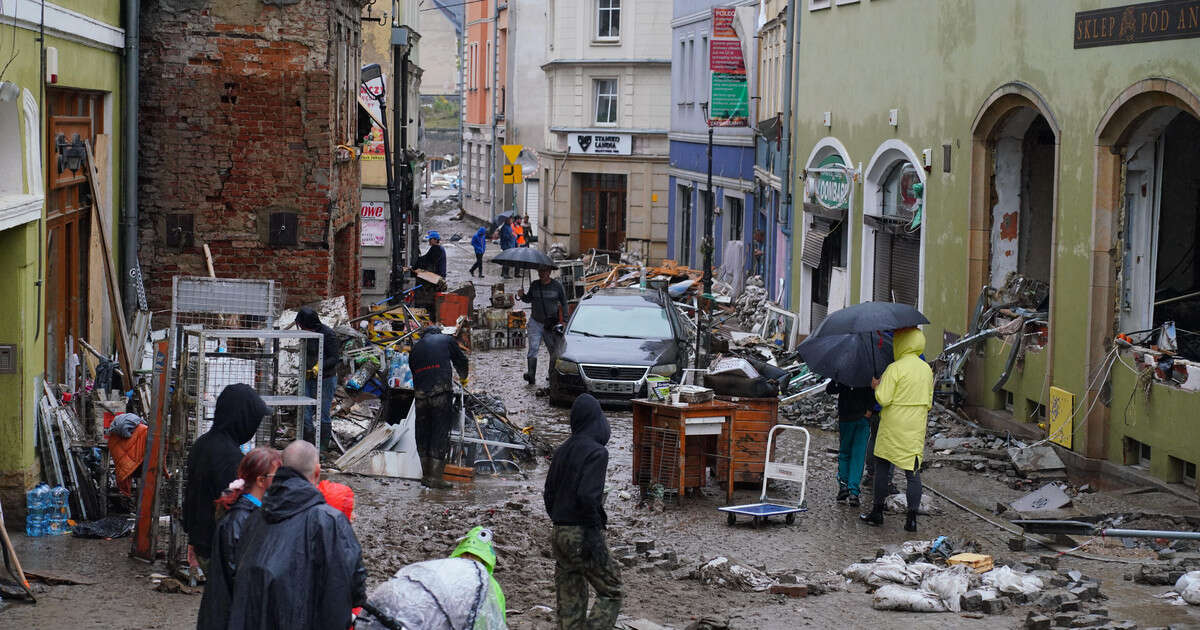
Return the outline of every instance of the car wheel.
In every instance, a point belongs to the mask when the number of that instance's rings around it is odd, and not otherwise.
[[[552,370],[549,377],[548,387],[549,401],[552,406],[559,407],[566,407],[570,405],[570,401],[560,392],[560,388]]]

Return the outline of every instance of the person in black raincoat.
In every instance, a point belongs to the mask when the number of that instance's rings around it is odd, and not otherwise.
[[[251,515],[240,543],[228,627],[232,630],[344,630],[350,626],[352,609],[366,603],[366,575],[359,543],[345,515],[327,504],[316,485],[321,474],[317,450],[309,442],[295,441],[284,450],[282,467],[277,470],[274,481],[263,500],[263,507]]]
[[[319,341],[315,339],[306,340],[306,357],[309,363],[305,385],[306,396],[315,396],[317,384],[316,377],[316,365],[320,363],[321,383],[321,400],[320,419],[321,427],[320,444],[322,452],[327,450],[332,430],[330,412],[337,385],[337,368],[341,358],[341,340],[335,331],[323,323],[315,310],[310,307],[302,307],[297,311],[295,322],[303,331],[320,333],[324,337],[321,357],[317,357]],[[303,411],[305,424],[304,439],[314,443],[315,428],[313,419],[314,411],[313,407],[308,407]]]
[[[196,440],[189,453],[182,511],[183,526],[189,541],[189,562],[194,558],[197,565],[207,573],[216,523],[214,502],[237,476],[238,467],[243,457],[240,445],[250,440],[258,429],[263,418],[272,412],[251,386],[244,384],[234,384],[225,388],[217,398],[212,428]]]
[[[421,338],[412,348],[409,360],[414,382],[415,440],[422,467],[422,485],[435,489],[447,489],[451,485],[442,478],[450,446],[449,434],[457,419],[454,403],[452,377],[457,370],[462,387],[467,386],[470,362],[455,338],[441,333],[435,326],[424,330]]]
[[[560,628],[612,628],[617,620],[623,596],[619,567],[610,554],[603,534],[608,520],[603,505],[608,452],[605,446],[610,436],[609,424],[596,399],[588,393],[577,397],[571,409],[571,437],[555,451],[546,481],[543,496],[546,508],[553,523],[552,548],[556,563],[557,614]],[[595,603],[588,614],[589,583],[596,592]]]
[[[236,569],[237,552],[243,531],[251,514],[261,506],[263,498],[281,464],[280,452],[271,447],[257,447],[245,455],[238,467],[238,477],[215,503],[226,512],[218,523],[212,545],[212,572],[208,574],[200,607],[197,624],[197,630],[220,630],[226,628]]]

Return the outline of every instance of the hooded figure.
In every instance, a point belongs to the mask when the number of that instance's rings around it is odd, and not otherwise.
[[[928,417],[933,395],[933,377],[931,367],[920,357],[925,348],[925,337],[917,327],[897,330],[892,340],[895,361],[888,366],[875,386],[875,398],[881,406],[879,429],[875,444],[876,469],[874,479],[874,509],[870,514],[862,515],[863,520],[877,526],[883,523],[883,507],[894,468],[904,469],[907,483],[906,498],[908,509],[905,530],[912,532],[917,530],[916,518],[922,494],[922,487],[919,473],[922,463]]]
[[[182,514],[183,526],[189,541],[200,561],[201,568],[206,570],[216,525],[214,502],[237,476],[238,466],[243,456],[240,445],[249,441],[254,435],[264,417],[272,412],[254,389],[245,384],[233,384],[223,390],[216,401],[212,428],[195,441],[189,453]]]
[[[473,275],[478,269],[479,277],[483,278],[483,256],[486,250],[487,236],[487,229],[484,227],[480,227],[472,238],[471,243],[476,259],[475,263],[469,268],[469,275]]]
[[[314,483],[294,468],[285,466],[278,469],[273,483],[263,500],[263,507],[251,515],[240,543],[228,629],[344,630],[351,624],[351,609],[365,602],[366,571],[362,563],[361,548],[345,515],[327,504]]]
[[[390,579],[373,590],[365,608],[370,615],[360,619],[355,627],[366,630],[400,627],[427,630],[501,630],[506,628],[505,599],[499,584],[492,575],[496,562],[491,530],[476,526],[464,537],[449,558],[416,563],[403,567]]]
[[[605,446],[610,437],[610,428],[597,400],[588,393],[577,397],[571,409],[571,437],[555,451],[546,481],[543,495],[546,508],[554,524],[552,549],[556,562],[555,575],[559,628],[612,628],[616,623],[623,595],[619,569],[609,553],[603,531],[608,520],[603,505],[608,452]],[[591,615],[588,614],[589,584],[597,592]]]

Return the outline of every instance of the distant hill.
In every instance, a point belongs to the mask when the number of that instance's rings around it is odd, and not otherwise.
[[[421,95],[421,111],[423,124],[428,129],[458,129],[460,122],[460,108],[458,95]]]

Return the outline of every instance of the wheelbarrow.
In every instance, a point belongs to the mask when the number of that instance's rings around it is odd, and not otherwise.
[[[757,503],[733,506],[718,507],[727,514],[727,525],[734,526],[738,515],[750,517],[755,528],[766,523],[771,516],[783,516],[787,524],[795,523],[795,514],[808,511],[805,496],[810,435],[806,428],[788,425],[776,425],[769,431],[766,452],[761,493]],[[804,432],[804,455],[801,465],[785,463],[770,460],[777,432],[790,430]],[[767,494],[769,479],[775,479],[799,483],[801,488],[799,499],[795,505],[782,500],[771,500]]]

